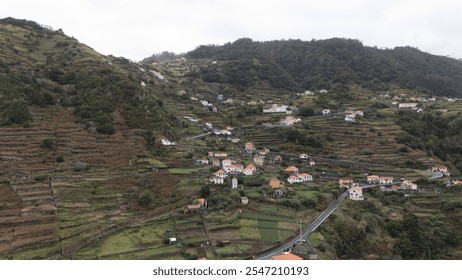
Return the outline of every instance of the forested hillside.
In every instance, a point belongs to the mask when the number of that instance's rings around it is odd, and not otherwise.
[[[0,103],[2,114],[0,118],[0,124],[4,125],[15,124],[27,124],[31,119],[29,106],[44,106],[58,104],[73,108],[78,120],[90,130],[96,130],[101,133],[110,134],[114,133],[113,117],[112,113],[119,110],[129,126],[147,129],[168,130],[169,125],[174,119],[167,116],[158,97],[159,90],[156,90],[153,76],[149,77],[134,64],[125,58],[107,57],[97,53],[89,47],[79,43],[76,39],[65,36],[62,30],[55,31],[41,26],[34,22],[8,18],[0,20],[0,50],[2,54],[0,58]],[[147,87],[141,85],[141,81],[148,83]]]
[[[410,89],[415,89],[429,94],[451,96],[462,96],[462,62],[456,59],[428,54],[411,47],[397,47],[393,49],[381,49],[364,46],[359,40],[333,38],[335,39],[306,41],[297,40],[257,42],[247,38],[243,38],[232,43],[228,43],[222,46],[201,46],[186,55],[191,58],[205,58],[224,61],[223,63],[200,69],[200,74],[204,81],[213,82],[224,82],[246,86],[257,83],[262,80],[267,81],[274,87],[289,89],[324,89],[342,88],[346,85],[357,85],[374,90],[388,90],[392,85]]]

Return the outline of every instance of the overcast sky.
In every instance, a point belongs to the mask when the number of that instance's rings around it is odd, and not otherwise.
[[[382,48],[392,48],[396,46],[412,46],[434,54],[462,58],[462,1],[456,0],[287,0],[268,0],[264,1],[244,0],[152,0],[148,1],[136,0],[76,0],[72,1],[46,0],[1,0],[0,18],[11,17],[31,20],[57,28],[62,28],[67,35],[72,36],[103,54],[121,56],[134,60],[138,60],[163,51],[186,52],[204,44],[223,44],[244,37],[248,37],[258,41],[282,39],[296,39],[307,40],[337,37],[358,39],[366,45]]]

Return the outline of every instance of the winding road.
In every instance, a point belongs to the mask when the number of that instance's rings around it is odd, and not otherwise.
[[[283,244],[278,245],[267,251],[259,255],[254,257],[254,259],[261,260],[267,260],[272,258],[273,256],[281,254],[288,251],[296,244],[302,242],[314,231],[319,227],[321,223],[329,217],[339,206],[348,196],[348,190],[343,193],[333,202],[311,223],[306,226],[302,229],[302,234],[295,237],[289,241]]]

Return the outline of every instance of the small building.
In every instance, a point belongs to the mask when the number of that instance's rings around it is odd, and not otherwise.
[[[417,191],[418,187],[418,185],[409,180],[403,180],[401,184],[401,188],[406,190],[410,190]]]
[[[265,158],[265,156],[259,155],[255,155],[253,159],[256,165],[261,166],[265,165],[264,164]]]
[[[217,158],[211,158],[209,162],[211,162],[212,165],[217,167],[221,166],[221,160]]]
[[[231,180],[231,188],[233,189],[237,189],[238,187],[238,179],[235,177],[234,176]]]
[[[196,159],[196,165],[207,165],[209,164],[209,160],[206,158],[199,158],[201,159]]]
[[[389,185],[393,184],[393,177],[379,177],[379,184],[382,184]]]
[[[362,187],[356,186],[349,189],[349,198],[353,200],[364,200],[362,189]]]
[[[219,170],[215,172],[215,176],[221,178],[226,178],[228,176],[226,172],[222,169]]]
[[[366,177],[367,181],[369,184],[374,183],[378,183],[379,181],[379,176],[375,175],[370,175]]]
[[[192,214],[199,213],[201,209],[201,206],[198,204],[194,204],[190,205],[188,205],[184,208],[184,212],[185,214],[189,213],[187,214]]]
[[[246,168],[243,169],[242,173],[248,176],[251,176],[255,174],[256,172],[256,168],[253,164],[249,164]]]
[[[310,159],[309,162],[310,167],[311,166],[315,166],[316,164],[316,162],[314,160]]]
[[[288,182],[292,184],[299,183],[301,182],[298,176],[294,175],[292,175],[288,177],[287,180]]]
[[[290,174],[298,174],[298,170],[299,171],[297,167],[293,166],[290,166],[285,169],[283,170],[286,172]]]
[[[177,239],[174,237],[170,237],[169,240],[169,244],[172,244],[177,243]]]
[[[276,155],[274,158],[274,162],[279,163],[283,162],[282,161],[282,157],[280,155]]]
[[[303,153],[299,155],[299,159],[307,159],[310,157],[305,153]]]
[[[280,189],[275,189],[274,193],[274,197],[281,198],[279,197],[283,197],[284,194],[282,190]]]
[[[302,173],[298,175],[299,180],[302,182],[304,182],[313,181],[313,178],[311,174],[306,173]]]
[[[247,197],[241,197],[241,202],[243,205],[247,205],[249,201]]]
[[[213,176],[210,178],[210,182],[212,182],[214,184],[224,184],[224,177]]]
[[[272,189],[276,189],[281,187],[281,181],[278,179],[271,179],[269,183],[269,185]]]
[[[243,166],[240,164],[232,164],[228,165],[224,165],[223,168],[226,173],[241,173],[243,170]]]
[[[338,180],[340,187],[349,187],[349,185],[351,185],[354,181],[354,179],[353,178],[343,177]]]
[[[176,145],[176,142],[170,141],[169,140],[164,138],[164,139],[161,140],[161,144],[165,146],[172,146]]]
[[[344,120],[347,122],[355,122],[355,119],[356,115],[354,114],[346,114]]]
[[[279,255],[277,255],[272,257],[272,260],[302,260],[304,259],[290,252],[287,252]]]
[[[413,108],[417,107],[417,103],[399,103],[398,106],[398,108]]]
[[[329,109],[323,109],[322,112],[323,115],[331,115],[331,110]]]
[[[249,153],[251,153],[255,151],[256,149],[253,143],[252,142],[248,142],[244,144],[245,146],[244,150]]]
[[[228,156],[226,152],[215,152],[214,155],[216,157],[227,157]]]
[[[431,170],[431,171],[436,172],[447,173],[448,171],[448,170],[447,166],[441,165],[436,165],[432,167]]]
[[[231,165],[235,163],[235,161],[230,159],[224,159],[223,161],[222,159],[222,163],[221,161],[223,167],[227,165]]]
[[[205,198],[198,198],[197,201],[200,206],[200,207],[205,208],[207,207],[207,203]]]

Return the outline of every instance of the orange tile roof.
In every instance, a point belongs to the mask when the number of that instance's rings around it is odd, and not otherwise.
[[[271,181],[270,179],[270,184],[272,188],[279,188],[280,186],[280,180],[276,179],[272,179]]]
[[[216,170],[215,174],[225,174],[226,172],[222,169],[221,169],[217,171]]]
[[[289,167],[284,170],[284,171],[289,172],[294,172],[298,171],[298,168],[294,166],[289,166]]]
[[[304,259],[300,257],[289,252],[290,253],[286,253],[279,255],[273,256],[272,259],[275,260],[302,260]]]
[[[312,176],[310,174],[306,173],[301,173],[303,174],[299,174],[298,177],[307,177]]]

